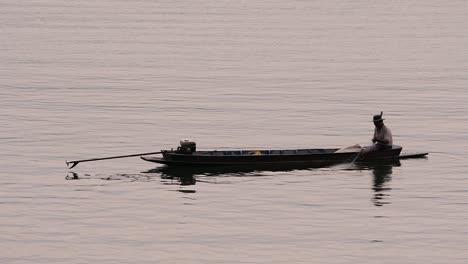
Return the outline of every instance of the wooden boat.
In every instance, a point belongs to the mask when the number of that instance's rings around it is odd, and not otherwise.
[[[166,150],[162,151],[162,157],[141,157],[143,160],[170,165],[251,165],[255,164],[259,165],[280,164],[327,164],[334,163],[351,162],[357,157],[358,153],[353,152],[343,153],[335,153],[336,149],[297,149],[293,150],[256,150],[212,151],[196,151],[190,154],[180,153],[176,151]]]
[[[339,148],[319,149],[297,149],[275,150],[236,150],[220,151],[216,150],[208,151],[196,151],[196,143],[188,141],[181,141],[181,146],[176,150],[161,150],[162,157],[140,157],[146,161],[158,163],[174,166],[225,166],[252,165],[257,165],[261,166],[270,165],[326,166],[336,164],[357,161],[361,162],[382,160],[423,157],[429,153],[419,153],[400,155],[402,148],[401,146],[393,145],[391,149],[386,150],[376,153],[370,157],[365,157],[360,156],[360,151],[338,152]]]
[[[175,150],[164,150],[156,152],[151,152],[107,157],[65,161],[70,170],[82,162],[96,161],[139,156],[146,161],[175,166],[242,166],[246,165],[265,166],[308,166],[312,167],[323,166],[356,161],[361,162],[410,158],[418,158],[425,157],[428,153],[401,154],[402,147],[395,145],[388,149],[364,156],[360,147],[357,149],[350,148],[340,149],[336,148],[322,149],[297,149],[275,150],[241,150],[219,151],[215,150],[209,151],[197,151],[195,142],[185,140],[180,142],[180,146]],[[148,157],[148,155],[162,154],[162,157]]]

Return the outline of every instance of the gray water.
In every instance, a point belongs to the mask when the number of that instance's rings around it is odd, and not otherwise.
[[[4,0],[0,4],[0,217],[0,263],[371,263],[466,263],[468,259],[468,180],[467,176],[468,120],[468,1],[277,1],[123,1]],[[372,116],[381,110],[394,135],[394,143],[403,146],[403,152],[429,151],[428,159],[404,160],[396,164],[365,167],[352,164],[298,170],[190,172],[188,178],[136,158],[84,163],[68,171],[64,160],[100,157],[155,151],[176,147],[180,139],[193,139],[200,149],[339,147],[369,144],[373,131]]]

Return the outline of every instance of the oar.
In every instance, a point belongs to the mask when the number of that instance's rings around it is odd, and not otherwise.
[[[85,162],[103,160],[114,159],[130,157],[139,156],[143,156],[157,154],[163,153],[160,151],[158,152],[140,153],[136,154],[124,155],[120,156],[116,156],[100,158],[87,159],[71,161],[66,161],[67,166],[69,166],[69,164],[73,164],[72,165],[69,169],[73,168],[81,162]]]

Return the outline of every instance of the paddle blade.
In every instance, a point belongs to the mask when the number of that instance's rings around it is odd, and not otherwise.
[[[66,161],[66,163],[69,169],[71,169],[78,165],[79,163],[80,162],[70,162]],[[71,163],[72,165],[70,168],[69,164]]]

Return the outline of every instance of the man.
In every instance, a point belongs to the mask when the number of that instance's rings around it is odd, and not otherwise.
[[[392,135],[390,129],[384,124],[382,116],[383,112],[379,115],[374,115],[373,118],[373,122],[375,126],[374,135],[372,139],[373,145],[369,147],[364,148],[361,154],[364,155],[368,155],[374,152],[375,152],[386,149],[392,148],[393,141],[392,139]]]

